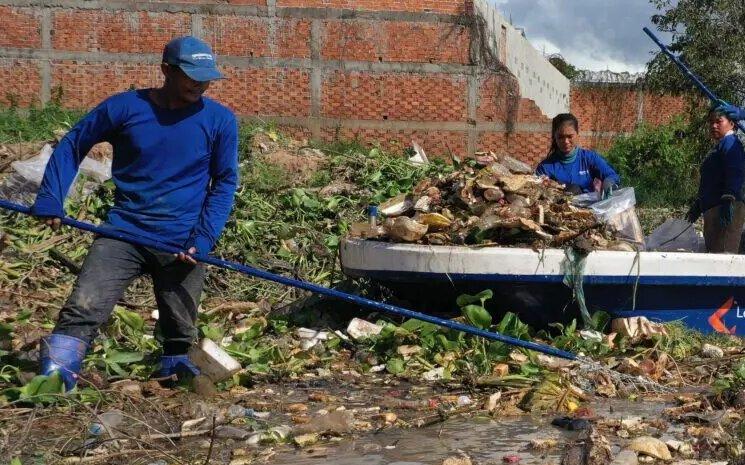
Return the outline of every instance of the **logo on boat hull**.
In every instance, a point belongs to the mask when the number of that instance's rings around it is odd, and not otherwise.
[[[719,333],[730,334],[734,335],[736,331],[736,325],[728,329],[723,321],[724,316],[731,310],[732,306],[735,302],[733,297],[730,297],[724,304],[708,318],[708,322],[713,329]]]

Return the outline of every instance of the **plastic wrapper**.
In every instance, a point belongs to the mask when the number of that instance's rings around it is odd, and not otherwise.
[[[577,206],[590,209],[597,218],[605,223],[615,231],[618,239],[634,244],[644,250],[645,241],[642,228],[635,210],[635,193],[632,187],[617,189],[610,197],[604,200],[598,200],[598,193],[594,192],[577,195],[573,198],[572,203]]]

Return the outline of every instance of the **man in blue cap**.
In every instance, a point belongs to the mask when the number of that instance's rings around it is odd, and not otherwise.
[[[205,274],[204,266],[193,259],[194,253],[207,254],[212,250],[222,231],[230,213],[238,180],[237,120],[230,110],[203,95],[212,81],[223,77],[217,68],[214,54],[206,43],[192,36],[176,38],[165,46],[161,68],[165,79],[162,87],[125,92],[107,98],[75,125],[59,143],[50,159],[32,212],[56,230],[64,214],[64,200],[81,162],[94,144],[108,140],[113,146],[112,179],[116,187],[114,204],[109,212],[106,226],[126,235],[142,237],[181,248],[185,251],[176,256],[106,238],[95,238],[72,292],[62,309],[52,334],[42,339],[40,349],[40,372],[47,375],[59,371],[68,391],[75,386],[84,356],[98,330],[108,319],[115,305],[135,277],[146,273],[152,277],[159,315],[157,336],[163,347],[159,377],[197,375],[199,370],[188,359],[187,352],[197,337],[195,322]]]

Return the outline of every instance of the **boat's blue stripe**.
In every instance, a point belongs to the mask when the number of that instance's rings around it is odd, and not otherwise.
[[[524,275],[502,274],[454,274],[422,272],[406,272],[386,270],[360,270],[345,268],[344,272],[349,275],[383,280],[396,281],[457,281],[506,282],[539,283],[560,283],[564,280],[564,275]],[[587,284],[605,284],[628,285],[637,282],[641,285],[673,285],[696,286],[745,286],[745,276],[718,276],[712,277],[690,276],[655,276],[643,275],[638,277],[634,275],[622,276],[600,275],[584,275],[583,282]]]

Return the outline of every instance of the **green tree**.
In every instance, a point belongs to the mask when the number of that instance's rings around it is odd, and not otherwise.
[[[623,184],[634,187],[638,204],[649,207],[684,206],[696,195],[698,184],[698,167],[706,149],[692,142],[688,129],[689,123],[681,118],[677,118],[670,123],[656,127],[643,125],[630,134],[619,137],[606,154],[606,158],[621,176]]]
[[[672,33],[672,41],[669,47],[672,51],[679,54],[687,64],[717,96],[728,101],[741,104],[745,99],[745,48],[740,44],[745,35],[745,0],[649,0],[660,12],[652,17],[652,21],[660,31]],[[689,92],[697,97],[701,95],[669,59],[660,50],[648,65],[648,83],[657,90],[668,92]],[[703,100],[699,100],[691,109],[700,112]]]
[[[581,72],[576,67],[566,61],[566,59],[560,54],[553,54],[548,57],[548,61],[557,69],[568,79],[571,80]]]

